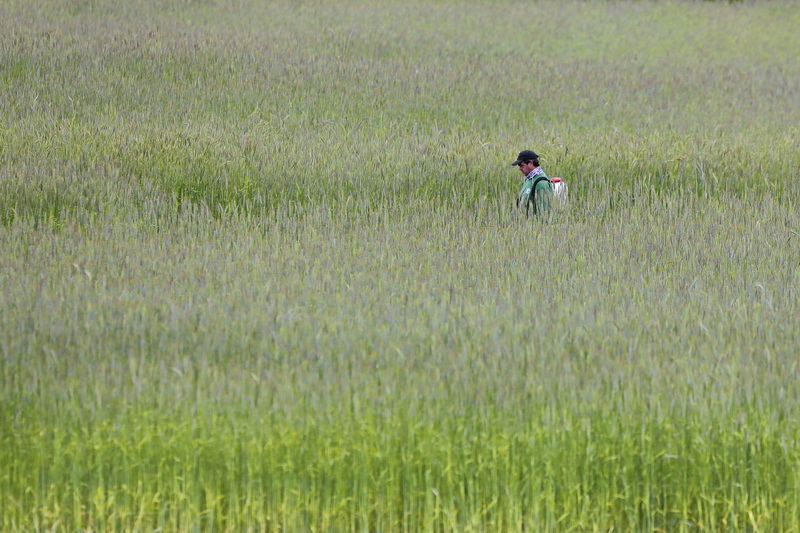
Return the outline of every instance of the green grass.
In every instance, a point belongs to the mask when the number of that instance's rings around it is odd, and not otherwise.
[[[800,166],[799,9],[792,3],[477,2],[383,3],[132,2],[123,6],[98,2],[5,2],[0,14],[0,397],[0,531],[523,531],[800,531],[800,411],[796,354],[800,254],[795,171]],[[509,164],[522,147],[538,150],[548,173],[569,180],[572,201],[545,222],[525,219],[511,209],[520,177]]]

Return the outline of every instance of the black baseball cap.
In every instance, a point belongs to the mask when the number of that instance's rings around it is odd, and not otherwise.
[[[517,160],[512,163],[512,166],[516,166],[520,165],[523,161],[531,161],[535,159],[538,159],[538,155],[534,151],[530,150],[523,150],[517,155]]]

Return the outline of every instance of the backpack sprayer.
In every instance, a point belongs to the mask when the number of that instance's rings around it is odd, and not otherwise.
[[[562,205],[567,204],[568,194],[568,187],[566,182],[560,177],[554,177],[549,180],[553,188],[554,197],[556,201]]]

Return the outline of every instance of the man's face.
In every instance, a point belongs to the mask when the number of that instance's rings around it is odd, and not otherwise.
[[[523,175],[527,176],[534,168],[536,168],[532,161],[529,161],[520,163],[519,168]]]

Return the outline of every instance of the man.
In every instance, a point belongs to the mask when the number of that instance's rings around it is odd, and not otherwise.
[[[518,166],[524,177],[523,183],[518,195],[517,206],[520,210],[524,206],[527,217],[532,204],[534,215],[549,211],[553,195],[552,185],[539,163],[539,156],[533,150],[522,150],[511,166]]]

